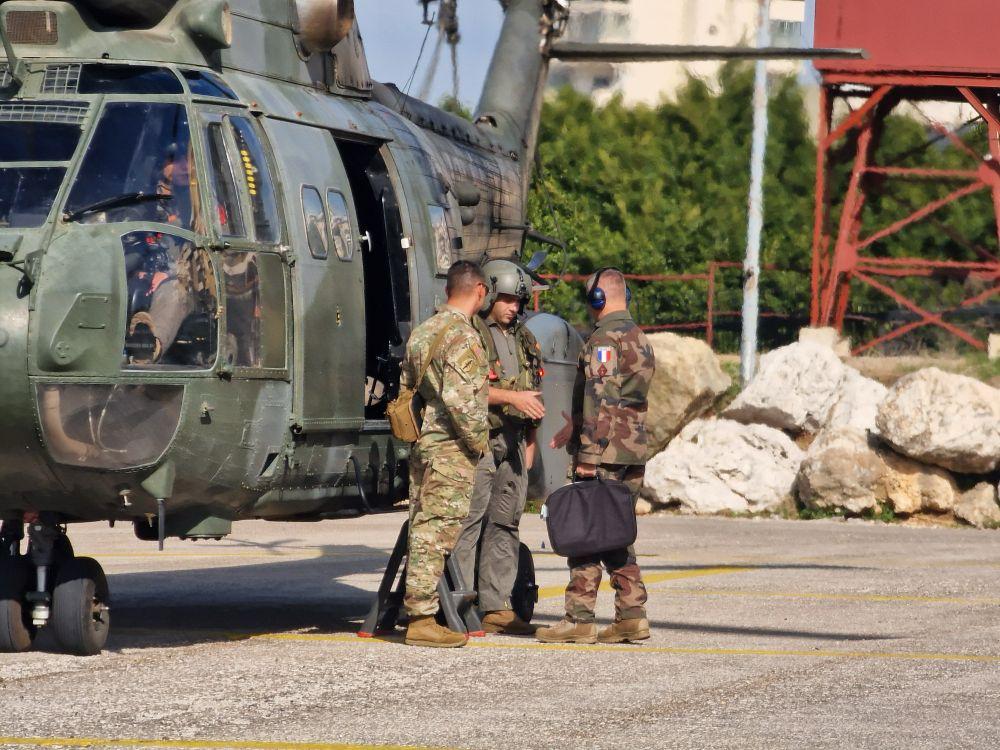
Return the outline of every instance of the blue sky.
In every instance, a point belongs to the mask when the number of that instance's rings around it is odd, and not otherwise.
[[[421,24],[422,10],[418,0],[355,0],[356,12],[365,43],[370,70],[376,80],[394,83],[403,88],[416,63],[426,27]],[[498,0],[459,0],[458,9],[462,40],[459,46],[460,99],[472,108],[476,104],[502,22],[502,12]],[[447,45],[444,45],[429,99],[434,104],[451,91],[451,68]],[[421,87],[433,53],[436,31],[432,29],[410,91],[415,96]]]

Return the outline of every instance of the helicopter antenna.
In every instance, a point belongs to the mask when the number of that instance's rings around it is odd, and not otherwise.
[[[3,16],[0,14],[0,37],[7,60],[7,71],[12,81],[3,89],[4,93],[15,93],[20,89],[23,84],[25,75],[27,71],[25,63],[17,56],[10,41],[7,33]]]

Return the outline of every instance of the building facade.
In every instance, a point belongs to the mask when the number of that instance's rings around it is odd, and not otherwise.
[[[625,42],[651,44],[732,46],[740,45],[753,46],[756,38],[758,0],[575,0],[571,5],[571,14],[566,39],[575,42]],[[716,81],[721,63],[716,61],[628,64],[594,63],[553,64],[550,84],[556,88],[568,85],[602,103],[619,93],[628,104],[644,103],[654,105],[663,99],[671,99],[692,75],[712,84]],[[804,0],[771,0],[771,33],[773,46],[803,47],[809,35],[803,33],[806,28],[807,4]],[[805,69],[803,63],[778,61],[768,64],[773,73],[793,73]]]

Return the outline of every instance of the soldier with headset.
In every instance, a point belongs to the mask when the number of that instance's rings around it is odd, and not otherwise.
[[[537,287],[526,269],[511,260],[491,260],[483,266],[487,295],[480,315],[473,318],[489,360],[489,448],[477,466],[470,510],[453,553],[466,583],[471,587],[477,573],[477,546],[479,550],[478,577],[479,608],[484,612],[483,625],[487,632],[525,635],[534,633],[535,629],[515,615],[509,598],[517,575],[519,547],[519,522],[525,506],[529,471],[535,458],[537,428],[545,412],[539,396],[543,372],[540,346],[520,318],[525,303]]]
[[[646,428],[647,396],[655,367],[655,358],[648,340],[627,310],[631,297],[622,272],[611,267],[598,270],[587,282],[587,302],[595,327],[581,354],[574,392],[572,417],[550,442],[552,449],[569,445],[577,480],[598,476],[625,482],[636,501],[643,482],[647,452]],[[559,624],[536,631],[537,639],[551,643],[617,643],[644,640],[650,636],[645,607],[647,594],[632,546],[585,557],[569,557],[570,579],[565,596],[566,616]],[[615,621],[598,634],[595,622],[595,608],[603,567],[607,568],[615,594]]]

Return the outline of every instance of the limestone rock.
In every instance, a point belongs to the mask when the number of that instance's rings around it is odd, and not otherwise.
[[[648,337],[656,358],[656,372],[649,391],[649,409],[646,422],[650,438],[650,455],[657,453],[690,421],[704,414],[732,384],[731,378],[723,371],[715,354],[707,344],[699,339],[664,332],[652,334]]]
[[[901,453],[919,461],[933,464],[961,473],[988,473],[1000,466],[1000,390],[969,377],[947,373],[935,368],[926,368],[903,377],[892,386],[879,408],[877,425],[882,437]]]
[[[678,505],[683,511],[699,514],[776,510],[791,500],[796,476],[804,455],[789,437],[778,430],[759,424],[744,425],[727,419],[695,420],[682,430],[663,451],[648,461],[644,493],[658,505]]]
[[[879,455],[869,444],[869,439],[864,432],[849,426],[825,429],[811,446],[798,474],[797,487],[799,497],[805,508],[842,510],[848,513],[858,514],[879,508],[880,489],[887,467]]]
[[[851,342],[849,338],[843,337],[834,327],[806,327],[799,330],[799,342],[813,343],[831,349],[838,357],[845,358],[851,355]]]
[[[762,357],[757,375],[721,416],[747,424],[761,424],[793,432],[818,432],[826,423],[831,412],[841,395],[841,387],[846,376],[846,368],[831,349],[812,343],[796,343],[770,351]]]
[[[831,411],[827,423],[826,428],[851,427],[863,433],[870,432],[878,435],[876,420],[879,407],[889,390],[877,381],[866,377],[852,367],[846,367],[844,380],[841,385],[841,395]]]
[[[988,483],[980,483],[970,490],[964,493],[954,508],[954,515],[959,519],[978,528],[994,528],[1000,526],[1000,507],[997,503],[997,489]]]
[[[937,467],[921,464],[889,451],[883,451],[881,455],[888,469],[882,481],[882,491],[886,500],[897,514],[908,515],[922,511],[945,512],[952,510],[959,496],[959,490],[953,478],[945,471]]]

